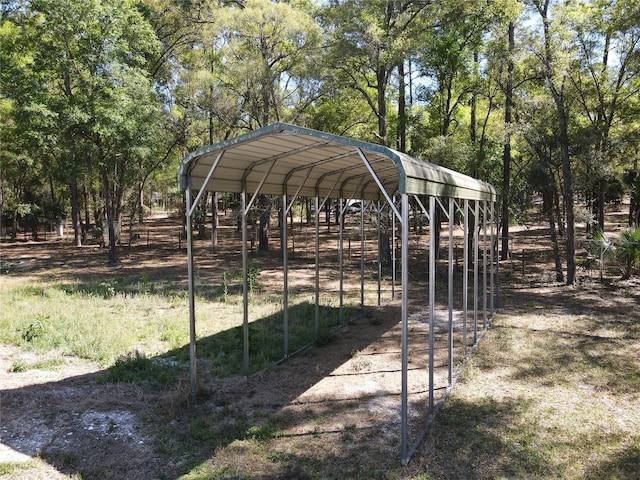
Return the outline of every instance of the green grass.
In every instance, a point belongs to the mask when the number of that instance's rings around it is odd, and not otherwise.
[[[40,281],[9,276],[1,283],[0,340],[36,354],[54,351],[108,365],[106,380],[138,384],[160,399],[151,402],[146,420],[157,432],[156,453],[181,465],[176,479],[254,478],[254,472],[280,472],[280,478],[482,479],[486,478],[569,479],[636,479],[640,468],[640,412],[638,405],[640,386],[640,360],[636,352],[640,339],[640,323],[632,308],[626,314],[602,312],[559,313],[546,308],[543,296],[515,300],[516,308],[497,317],[473,356],[464,360],[461,378],[408,467],[400,467],[397,455],[382,456],[366,442],[380,433],[360,430],[347,420],[328,435],[325,427],[333,413],[318,406],[302,413],[316,428],[288,437],[283,434],[288,428],[286,415],[246,413],[210,398],[197,409],[189,410],[179,398],[169,409],[167,398],[186,397],[185,374],[188,363],[188,301],[176,286],[139,278],[98,281],[85,285]],[[233,289],[197,299],[198,357],[219,377],[242,373],[242,312],[239,293]],[[268,367],[283,356],[283,330],[280,298],[255,290],[250,307],[250,372]],[[314,341],[313,304],[308,299],[291,296],[289,353]],[[338,321],[334,304],[321,309],[319,344],[332,341]],[[62,358],[27,361],[18,356],[11,361],[11,372],[59,368]],[[355,348],[351,355],[356,372],[366,376],[371,363]],[[0,476],[19,475],[22,466],[0,463]],[[601,295],[629,299],[627,293],[599,289]],[[355,313],[349,306],[345,318]]]
[[[188,339],[188,331],[184,320],[186,313],[185,301],[161,294],[148,293],[148,284],[140,283],[141,292],[135,293],[130,285],[126,291],[116,290],[114,286],[120,282],[113,281],[95,282],[85,288],[66,284],[42,282],[25,284],[21,281],[3,282],[0,286],[0,295],[3,299],[3,308],[0,312],[0,342],[13,344],[34,352],[46,352],[53,349],[60,349],[63,355],[73,356],[109,365],[121,354],[137,349],[153,355],[185,343]]]
[[[96,280],[84,285],[42,281],[36,282],[13,277],[0,285],[0,295],[6,304],[0,313],[0,342],[19,346],[25,350],[41,354],[55,349],[65,356],[73,356],[111,366],[111,373],[121,380],[142,382],[141,375],[146,371],[149,378],[157,376],[159,366],[149,367],[150,357],[159,355],[187,364],[189,357],[189,343],[187,299],[183,292],[153,282],[144,275],[140,278]],[[198,298],[196,305],[198,336],[197,350],[199,359],[207,359],[214,374],[225,376],[242,373],[242,317],[241,294]],[[284,329],[280,299],[254,293],[250,308],[250,372],[257,372],[284,357]],[[289,319],[289,355],[312,343],[325,344],[332,340],[338,321],[337,308],[324,306],[320,310],[318,337],[314,334],[314,305],[305,300],[295,305],[292,300]],[[12,370],[19,371],[43,367],[16,360]],[[345,319],[354,314],[355,308],[345,306]],[[131,375],[123,373],[129,368]]]
[[[22,372],[32,370],[55,370],[65,364],[64,359],[60,358],[51,358],[53,359],[40,360],[32,362],[29,362],[23,359],[18,359],[12,362],[10,369],[11,372]]]
[[[466,364],[459,383],[438,417],[432,434],[433,444],[431,451],[423,451],[428,471],[438,478],[446,472],[447,478],[491,478],[634,479],[640,470],[640,433],[637,429],[640,415],[637,404],[638,379],[640,363],[631,346],[640,340],[640,329],[632,317],[627,320],[622,334],[618,319],[584,315],[524,314],[499,317],[483,340],[474,358]]]

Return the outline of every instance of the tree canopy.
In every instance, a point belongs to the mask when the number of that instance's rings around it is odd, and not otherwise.
[[[43,217],[70,216],[78,246],[90,234],[106,236],[112,264],[117,262],[116,246],[121,240],[123,219],[142,221],[151,191],[172,192],[178,160],[194,149],[279,120],[380,143],[490,181],[504,193],[502,214],[514,220],[537,194],[551,229],[559,280],[575,281],[575,215],[593,231],[602,230],[606,203],[630,196],[629,222],[636,225],[640,217],[638,146],[640,7],[633,0],[602,0],[571,2],[560,0],[494,0],[470,1],[252,0],[18,0],[3,2],[0,20],[0,224],[14,233]]]

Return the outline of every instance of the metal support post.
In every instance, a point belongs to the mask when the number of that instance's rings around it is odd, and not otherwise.
[[[474,329],[473,340],[474,346],[478,340],[477,328],[478,320],[478,274],[479,276],[478,267],[479,260],[478,258],[479,240],[478,242],[479,230],[478,226],[479,220],[479,201],[474,201],[474,227],[473,250],[474,273],[473,300],[474,307],[473,318],[474,323],[473,328]]]
[[[408,271],[409,267],[408,258],[408,195],[402,193],[401,198],[401,213],[402,217],[401,230],[401,297],[402,306],[401,309],[401,320],[402,324],[401,337],[401,359],[402,367],[401,390],[401,450],[403,462],[406,466],[408,462],[407,448],[408,434],[408,289]]]
[[[488,328],[487,309],[488,278],[487,265],[487,204],[486,199],[483,203],[483,291],[483,329]]]
[[[468,246],[469,240],[469,199],[464,199],[463,216],[464,217],[463,226],[464,231],[463,236],[464,240],[463,253],[464,258],[463,261],[463,335],[463,353],[466,354],[467,348],[467,341],[468,304],[469,264],[469,250]]]
[[[288,307],[289,303],[288,280],[288,248],[287,225],[287,196],[285,192],[282,197],[282,242],[283,282],[283,358],[288,358],[289,354],[289,322]]]
[[[429,233],[430,242],[429,255],[429,340],[429,360],[428,358],[429,367],[428,378],[429,376],[428,409],[429,415],[433,414],[434,410],[434,358],[435,300],[436,266],[436,228],[438,228],[434,221],[435,217],[436,200],[434,196],[429,196],[429,210],[430,214]]]
[[[315,316],[315,338],[318,339],[319,335],[319,319],[320,315],[319,302],[319,262],[320,264],[319,251],[319,198],[316,193],[315,200],[315,210],[314,214],[315,220]]]
[[[189,309],[190,359],[190,394],[192,403],[195,402],[197,390],[197,370],[196,347],[196,332],[194,278],[193,242],[192,235],[192,205],[191,178],[189,175],[186,193],[186,234],[188,266],[188,283]]]
[[[248,316],[248,262],[247,239],[247,221],[246,200],[247,194],[245,184],[241,194],[241,204],[242,216],[241,220],[242,228],[242,276],[243,298],[243,376],[248,379],[249,371],[249,339]]]
[[[391,294],[392,300],[395,300],[396,271],[396,216],[392,214],[392,237],[391,241],[392,255],[392,273]],[[395,196],[392,197],[394,203],[395,205]]]
[[[343,254],[344,219],[343,208],[343,199],[340,197],[339,204],[339,214],[338,218],[339,224],[339,237],[338,248],[339,270],[339,324],[344,327],[344,314],[343,310],[344,296],[344,277]]]
[[[448,273],[448,331],[449,335],[448,340],[448,387],[452,386],[453,382],[453,305],[454,259],[454,241],[453,237],[454,229],[454,199],[449,197],[449,209],[448,213],[449,229],[449,240]]]
[[[361,240],[360,244],[361,248],[360,275],[360,305],[361,313],[364,309],[364,291],[365,253],[365,233],[364,220],[365,218],[364,213],[365,207],[364,200],[361,200],[360,221],[360,232]]]
[[[377,203],[377,283],[377,303],[379,307],[381,304],[381,285],[382,269],[381,246],[381,232],[380,234],[381,226],[381,209],[380,200]]]
[[[495,203],[491,200],[490,207],[491,205],[490,212],[491,242],[491,248],[490,250],[491,254],[490,287],[490,319],[494,319],[495,313],[494,297],[495,293],[495,275],[499,259],[497,249],[498,245],[496,240],[497,232],[497,224],[495,220]]]

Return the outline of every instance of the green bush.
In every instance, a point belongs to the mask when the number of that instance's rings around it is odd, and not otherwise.
[[[628,279],[631,275],[634,268],[638,268],[640,265],[640,228],[633,229],[630,229],[623,232],[619,243],[616,250],[616,256],[623,266],[623,278]]]

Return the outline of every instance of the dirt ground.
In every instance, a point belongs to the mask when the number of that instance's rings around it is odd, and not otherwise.
[[[281,455],[300,455],[337,464],[330,478],[353,478],[363,462],[370,462],[381,471],[400,462],[400,306],[398,300],[390,301],[387,287],[384,306],[367,307],[361,315],[350,320],[331,343],[290,358],[287,362],[248,377],[219,378],[206,374],[206,368],[200,368],[202,398],[187,416],[175,413],[185,408],[187,384],[178,385],[173,391],[150,393],[135,385],[105,382],[104,367],[69,357],[57,370],[9,371],[17,357],[32,361],[31,355],[9,345],[0,345],[0,478],[2,462],[27,462],[24,467],[13,470],[7,478],[65,478],[79,474],[84,480],[95,478],[132,479],[177,478],[185,471],[179,454],[166,455],[159,443],[171,451],[175,446],[167,432],[184,433],[183,421],[192,423],[202,411],[219,419],[216,434],[233,429],[239,418],[259,430],[264,418],[278,418],[279,434],[270,447]],[[122,247],[119,266],[108,267],[105,250],[94,244],[77,249],[64,240],[1,242],[0,260],[13,264],[13,275],[22,274],[52,279],[73,277],[81,281],[117,275],[128,276],[142,268],[166,279],[168,275],[186,284],[186,263],[178,220],[159,217],[150,222],[131,246]],[[554,283],[544,228],[531,225],[514,229],[513,258],[500,264],[500,290],[494,300],[499,314],[534,297],[536,306],[542,303],[566,309],[581,309],[597,301],[604,307],[621,312],[637,306],[638,281],[630,280],[620,290],[597,282],[597,272],[580,270],[578,286],[570,288]],[[428,395],[428,314],[424,278],[418,274],[413,283],[410,308],[409,429],[411,443],[423,432]],[[435,403],[442,397],[449,383],[447,364],[447,313],[440,304],[436,313]],[[227,255],[209,256],[198,273],[215,279],[221,268],[240,261],[234,226],[226,225],[220,235],[229,241]],[[215,452],[201,452],[201,462],[231,468],[243,449],[243,443],[232,439]],[[469,320],[466,345],[462,341],[463,321],[458,299],[454,319],[454,364],[458,365],[463,349],[469,352],[473,343],[473,314]],[[276,463],[253,457],[255,478],[312,478],[297,470],[279,471]],[[166,425],[149,425],[149,409],[166,409]],[[302,234],[298,238],[299,263],[303,266],[308,237]],[[207,241],[198,242],[199,255],[206,257]],[[348,273],[357,284],[357,262]],[[477,335],[481,336],[484,319],[479,315]],[[421,239],[414,244],[427,246]],[[419,263],[419,251],[413,260]],[[346,449],[350,460],[344,461]]]

